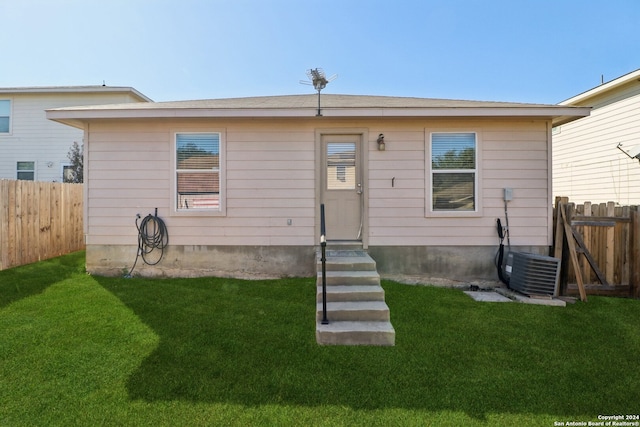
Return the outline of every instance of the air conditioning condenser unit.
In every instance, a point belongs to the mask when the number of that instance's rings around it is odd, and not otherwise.
[[[509,283],[510,288],[529,296],[553,296],[557,295],[560,270],[561,260],[557,258],[529,253],[517,253],[512,253],[513,257],[512,262],[512,268]]]

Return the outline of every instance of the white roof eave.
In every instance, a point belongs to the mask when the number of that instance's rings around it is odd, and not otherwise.
[[[574,96],[559,103],[558,105],[576,105],[598,95],[605,93],[623,85],[627,84],[631,82],[640,80],[640,69],[639,69],[610,81],[602,84],[584,92]]]
[[[177,109],[172,108],[116,109],[83,109],[79,108],[50,110],[46,112],[48,119],[61,122],[82,122],[98,119],[143,119],[166,118],[289,118],[314,117],[317,113],[317,108],[279,109],[194,109],[187,108]],[[504,108],[497,107],[469,108],[353,108],[321,108],[322,117],[369,118],[392,117],[418,118],[423,117],[520,117],[577,118],[589,116],[590,107],[565,107],[552,106],[548,107]]]
[[[45,87],[26,87],[4,88],[0,88],[0,93],[5,94],[72,94],[85,93],[92,94],[115,93],[127,93],[143,102],[153,102],[153,100],[132,87],[108,86],[49,86]]]

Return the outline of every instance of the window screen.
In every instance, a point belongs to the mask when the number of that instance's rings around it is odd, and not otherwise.
[[[476,133],[433,133],[431,139],[432,198],[432,211],[476,211],[476,162]]]
[[[177,210],[220,210],[220,134],[216,133],[183,133],[176,135],[176,168]]]

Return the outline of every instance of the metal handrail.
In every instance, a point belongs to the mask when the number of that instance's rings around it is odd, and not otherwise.
[[[323,317],[321,323],[324,324],[329,324],[329,321],[327,317],[326,285],[326,238],[325,221],[324,204],[320,204],[321,226],[321,234],[320,238],[321,252],[322,278],[322,289]]]

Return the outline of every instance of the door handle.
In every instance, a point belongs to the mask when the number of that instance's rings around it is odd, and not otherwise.
[[[363,193],[363,188],[361,183],[358,183],[357,185],[358,189],[357,190],[357,194],[359,194],[359,195]]]

